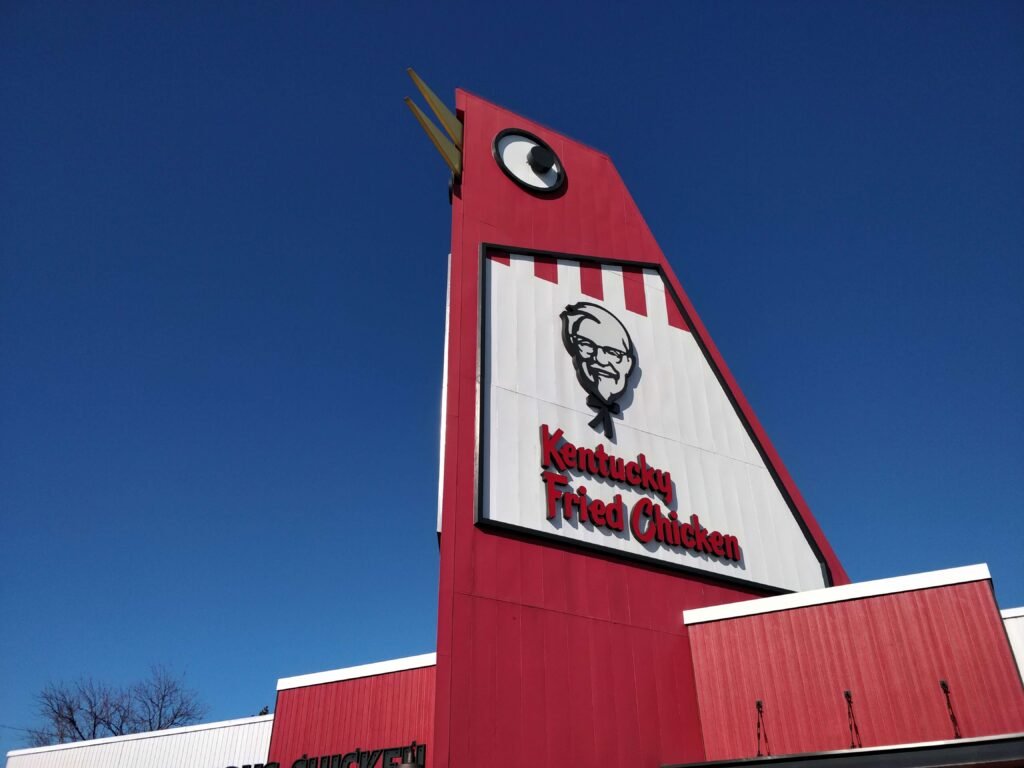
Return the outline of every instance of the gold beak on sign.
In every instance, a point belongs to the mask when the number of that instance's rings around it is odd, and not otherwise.
[[[455,176],[461,175],[462,165],[461,149],[463,133],[461,124],[455,116],[410,67],[407,72],[433,113],[444,128],[444,133],[430,119],[410,98],[406,97],[405,102]]]

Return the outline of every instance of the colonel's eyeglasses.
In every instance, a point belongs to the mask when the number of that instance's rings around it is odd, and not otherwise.
[[[622,362],[626,355],[625,351],[611,347],[598,345],[590,339],[579,335],[574,335],[573,341],[581,356],[588,359],[596,357],[599,351],[617,364]]]

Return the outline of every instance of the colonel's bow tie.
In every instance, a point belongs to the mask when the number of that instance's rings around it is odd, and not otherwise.
[[[597,411],[597,415],[593,420],[589,422],[589,426],[596,430],[603,431],[606,437],[611,440],[614,440],[614,426],[612,418],[612,414],[620,415],[621,409],[617,402],[608,403],[599,397],[591,394],[586,398],[586,404]]]

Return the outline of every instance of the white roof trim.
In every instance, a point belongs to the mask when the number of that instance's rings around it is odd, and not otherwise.
[[[986,563],[968,566],[800,592],[684,611],[683,623],[688,625],[787,610],[823,604],[860,599],[888,594],[926,589],[955,584],[992,579]]]
[[[1024,617],[1024,606],[1020,607],[1007,609],[1001,611],[1001,617],[1004,619],[1020,618]]]
[[[160,730],[74,742],[45,746],[12,750],[7,753],[8,757],[84,747],[150,738],[168,736],[191,732],[246,725],[273,721],[274,714],[264,715]]]
[[[419,655],[315,673],[279,679],[277,683],[277,691],[295,688],[341,681],[390,673],[436,665],[436,653],[428,653]]]

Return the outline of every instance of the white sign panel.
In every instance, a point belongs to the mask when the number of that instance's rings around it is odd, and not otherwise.
[[[822,565],[694,337],[686,328],[657,270],[627,271],[618,266],[565,260],[537,265],[533,257],[513,254],[509,259],[484,258],[480,520],[670,565],[793,591],[827,586]]]

